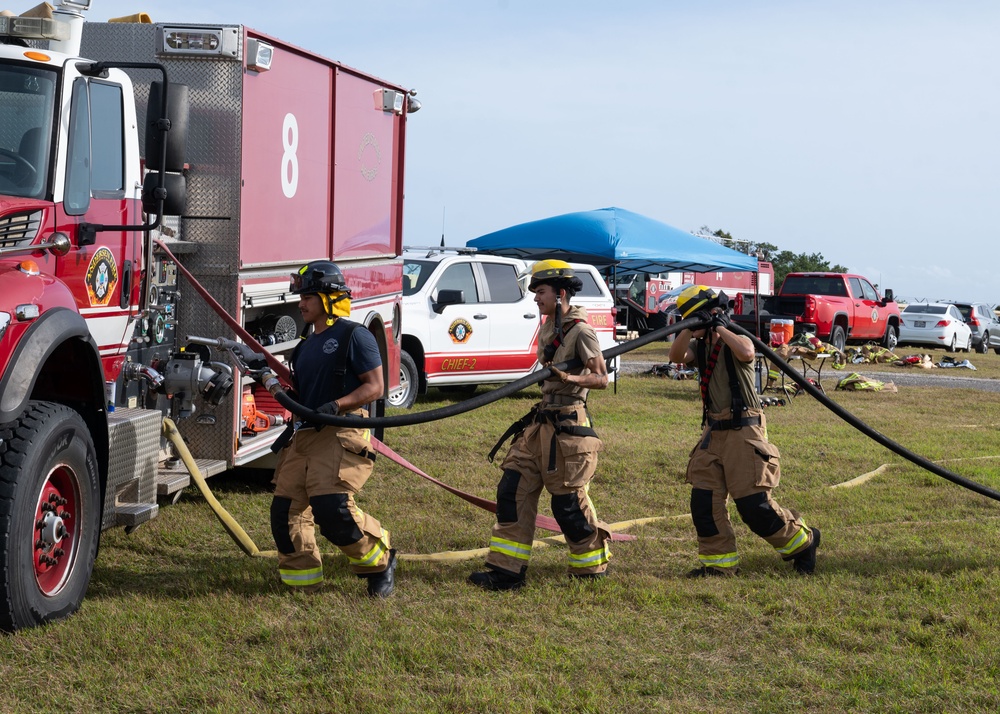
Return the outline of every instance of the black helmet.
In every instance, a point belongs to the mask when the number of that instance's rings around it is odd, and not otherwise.
[[[290,276],[290,292],[294,294],[312,294],[344,292],[350,297],[350,290],[340,269],[336,264],[328,260],[317,260],[306,264]]]

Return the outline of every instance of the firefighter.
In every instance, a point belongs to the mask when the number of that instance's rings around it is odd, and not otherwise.
[[[534,537],[535,523],[542,486],[550,492],[552,510],[569,544],[569,576],[594,580],[605,576],[608,565],[610,533],[608,526],[599,520],[588,493],[602,443],[592,427],[585,403],[589,389],[605,389],[608,382],[607,368],[595,332],[588,323],[585,309],[569,305],[571,297],[583,287],[569,263],[559,260],[545,260],[534,263],[529,286],[541,316],[546,318],[540,329],[537,356],[543,367],[577,358],[585,365],[568,373],[556,369],[541,385],[542,399],[531,412],[513,425],[492,450],[490,460],[510,435],[517,435],[502,464],[503,474],[497,488],[497,524],[493,527],[485,571],[470,574],[469,581],[487,590],[511,590],[523,586]]]
[[[739,560],[727,505],[730,496],[749,529],[769,543],[799,574],[813,574],[816,564],[816,551],[820,543],[820,529],[808,527],[798,514],[783,508],[770,496],[780,479],[779,450],[767,441],[765,416],[754,387],[753,361],[756,355],[752,341],[729,330],[726,296],[700,284],[685,289],[677,299],[677,310],[683,319],[701,315],[707,320],[706,328],[681,331],[672,343],[668,357],[671,362],[697,363],[703,404],[702,435],[690,455],[686,477],[691,486],[691,513],[698,540],[700,566],[688,573],[688,577],[737,575]]]
[[[279,556],[279,570],[282,581],[294,589],[308,591],[318,589],[323,581],[322,563],[315,536],[315,527],[346,555],[351,571],[367,580],[368,596],[385,598],[393,592],[396,551],[390,548],[390,534],[373,516],[358,509],[354,499],[372,473],[374,456],[369,429],[323,426],[295,418],[291,441],[281,452],[274,479],[275,492],[271,507],[271,525]],[[291,275],[290,292],[299,295],[299,309],[305,322],[304,336],[291,355],[293,385],[299,402],[319,413],[368,416],[365,406],[382,395],[384,387],[381,355],[372,333],[349,319],[351,293],[339,268],[333,261],[312,261]]]

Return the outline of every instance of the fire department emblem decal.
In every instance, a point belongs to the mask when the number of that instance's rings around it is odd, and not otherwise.
[[[473,332],[472,327],[466,320],[459,318],[452,322],[448,330],[448,333],[454,343],[460,343],[464,344],[469,338]]]
[[[381,151],[377,140],[374,135],[370,133],[366,133],[362,139],[358,152],[358,160],[360,164],[362,176],[369,182],[374,180],[377,176],[381,160]]]
[[[339,344],[338,340],[335,338],[331,338],[324,342],[322,348],[324,353],[329,355],[337,351]]]
[[[107,306],[110,300],[118,281],[118,269],[113,255],[109,249],[102,247],[95,252],[89,264],[86,274],[85,280],[91,306]]]

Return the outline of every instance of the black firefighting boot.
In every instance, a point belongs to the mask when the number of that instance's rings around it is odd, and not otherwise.
[[[605,578],[607,575],[607,571],[601,571],[603,572],[585,573],[577,573],[571,572],[568,574],[571,579],[585,581],[594,581]]]
[[[733,577],[739,574],[739,568],[724,568],[702,566],[689,571],[686,575],[687,578],[717,577]]]
[[[468,578],[469,582],[481,588],[492,591],[501,591],[518,589],[524,586],[526,567],[522,568],[520,573],[516,574],[487,564],[487,570],[473,573]]]
[[[816,565],[816,553],[821,541],[821,536],[819,528],[811,528],[812,536],[812,541],[809,546],[793,556],[793,566],[795,571],[804,575],[810,575],[814,573]]]
[[[367,592],[368,596],[375,598],[384,598],[388,597],[393,593],[394,587],[394,573],[397,563],[396,550],[392,548],[389,552],[389,560],[386,567],[383,571],[363,576],[368,579]]]

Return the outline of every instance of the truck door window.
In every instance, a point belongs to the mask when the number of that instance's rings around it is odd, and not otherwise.
[[[446,268],[439,281],[432,296],[433,301],[437,299],[437,291],[444,289],[463,290],[466,304],[480,302],[477,290],[476,283],[471,263],[466,262],[454,264]]]
[[[89,207],[91,191],[91,178],[90,105],[86,79],[80,78],[74,81],[72,92],[64,202],[64,209],[68,215],[83,215]]]
[[[123,197],[124,183],[124,133],[123,94],[120,86],[92,80],[90,88],[90,109],[92,129],[91,145],[92,149],[92,191],[95,197]],[[100,195],[110,191],[113,195]]]
[[[595,279],[592,273],[580,270],[577,270],[575,274],[581,281],[583,286],[581,290],[577,293],[577,297],[586,298],[600,298],[604,297],[602,292]]]
[[[51,70],[4,64],[0,68],[0,193],[11,196],[41,198],[49,193],[48,172],[55,99],[56,75]]]
[[[506,264],[483,263],[482,267],[486,278],[490,301],[496,303],[511,303],[520,301],[523,296],[518,279],[518,274],[515,266]]]
[[[863,299],[864,294],[860,279],[851,277],[853,278],[849,278],[849,282],[853,298],[858,299],[858,300]]]
[[[876,301],[879,299],[876,290],[866,281],[862,280],[858,282],[860,282],[862,291],[863,293],[863,297],[865,300]]]

